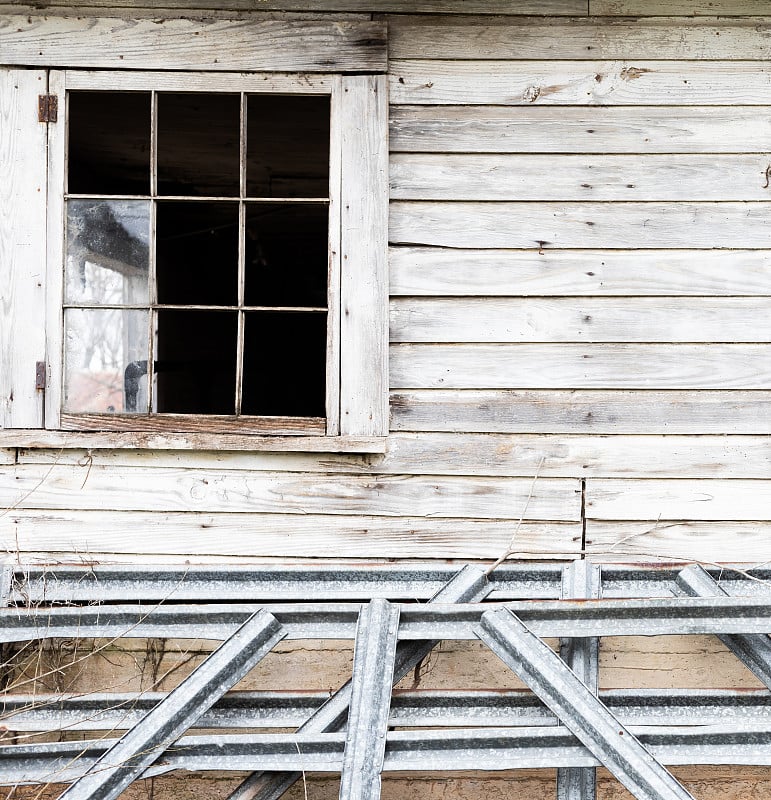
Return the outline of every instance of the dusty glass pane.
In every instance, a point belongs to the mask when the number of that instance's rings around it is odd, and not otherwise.
[[[76,413],[145,413],[147,408],[148,311],[112,309],[95,310],[89,309],[66,309],[65,314],[65,376],[64,411]]]
[[[138,200],[125,201],[69,200],[67,204],[67,249],[65,265],[65,303],[139,304],[148,302],[150,211],[150,201]]]

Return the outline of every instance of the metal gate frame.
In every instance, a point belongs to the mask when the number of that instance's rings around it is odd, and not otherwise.
[[[477,566],[343,567],[4,567],[1,575],[0,643],[78,636],[211,638],[223,644],[170,693],[35,697],[6,695],[0,723],[16,731],[127,729],[120,739],[0,746],[0,784],[66,782],[65,800],[117,797],[132,781],[176,770],[248,771],[252,773],[230,796],[232,800],[279,798],[305,771],[340,773],[342,800],[378,800],[382,771],[444,772],[556,767],[558,800],[594,800],[596,766],[603,765],[636,797],[654,800],[692,797],[666,768],[678,764],[771,764],[771,572],[723,569],[615,567],[577,561],[567,565],[502,565],[489,576]],[[598,691],[598,657],[600,636],[715,633],[768,689],[756,691]],[[288,692],[228,692],[242,677],[282,639],[353,639],[354,662],[351,680],[330,697]],[[444,639],[483,641],[532,690],[527,692],[392,692],[392,687]],[[232,730],[297,727],[295,734],[236,733]],[[559,656],[542,640],[560,637]],[[188,735],[192,727],[216,732]]]

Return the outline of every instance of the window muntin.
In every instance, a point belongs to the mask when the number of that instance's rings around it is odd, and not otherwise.
[[[328,95],[221,93],[70,91],[69,107],[64,318],[65,383],[62,409],[72,417],[99,414],[106,429],[116,415],[131,414],[138,429],[143,416],[197,415],[217,423],[225,416],[247,424],[249,417],[292,417],[316,428],[325,415],[331,333],[327,320],[330,300],[329,207],[330,99]],[[111,336],[100,337],[106,325]]]

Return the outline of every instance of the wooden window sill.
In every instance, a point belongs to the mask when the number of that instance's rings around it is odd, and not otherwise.
[[[213,433],[140,431],[64,431],[21,429],[1,429],[0,434],[0,448],[51,449],[128,449],[219,451],[330,452],[371,453],[384,453],[386,446],[386,437],[304,435],[258,435],[227,433],[217,434]]]

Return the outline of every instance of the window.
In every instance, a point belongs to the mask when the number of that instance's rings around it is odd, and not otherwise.
[[[46,426],[67,430],[196,432],[344,437],[384,436],[387,426],[385,226],[385,103],[383,78],[368,76],[214,75],[202,73],[103,73],[68,71],[51,74],[65,114],[49,137],[48,306],[49,390],[46,397]]]

